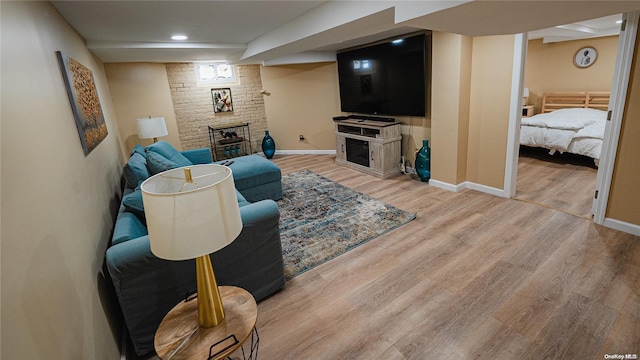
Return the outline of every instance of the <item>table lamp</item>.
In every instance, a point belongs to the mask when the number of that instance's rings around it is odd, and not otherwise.
[[[166,125],[164,117],[153,117],[149,116],[148,118],[141,118],[137,119],[138,135],[139,139],[148,139],[152,138],[154,142],[157,142],[157,138],[159,137],[168,135],[168,131]]]
[[[530,96],[529,89],[525,87],[523,90],[523,106],[525,106],[527,105],[529,96]]]
[[[173,169],[155,175],[147,179],[141,186],[144,206],[152,253],[161,259],[178,260],[196,259],[197,290],[198,298],[198,322],[201,327],[209,328],[220,324],[224,319],[224,310],[209,255],[232,243],[240,233],[243,227],[231,169],[225,166],[213,164],[207,164]]]

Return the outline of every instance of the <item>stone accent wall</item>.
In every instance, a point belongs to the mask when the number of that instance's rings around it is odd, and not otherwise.
[[[253,152],[260,152],[262,139],[267,128],[266,114],[263,96],[260,92],[262,88],[262,84],[259,65],[236,65],[236,83],[228,85],[198,85],[194,63],[167,63],[166,67],[181,145],[184,150],[205,147],[210,147],[208,126],[217,127],[221,125],[243,123],[249,123]],[[211,92],[211,88],[230,88],[233,102],[233,112],[221,113],[214,113]]]

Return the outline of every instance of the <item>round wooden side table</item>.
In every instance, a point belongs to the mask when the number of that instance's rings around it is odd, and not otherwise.
[[[220,286],[219,290],[225,312],[225,318],[220,325],[210,328],[201,328],[198,324],[198,308],[197,297],[180,302],[163,319],[154,337],[154,344],[157,355],[162,359],[201,359],[216,360],[226,358],[240,348],[245,356],[243,345],[251,336],[251,350],[249,359],[257,355],[259,338],[255,327],[257,319],[257,305],[252,295],[242,288],[230,286]]]

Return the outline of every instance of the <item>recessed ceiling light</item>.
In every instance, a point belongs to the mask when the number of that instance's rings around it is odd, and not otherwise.
[[[174,35],[170,37],[172,38],[170,39],[179,41],[182,40],[186,40],[189,38],[185,35]]]

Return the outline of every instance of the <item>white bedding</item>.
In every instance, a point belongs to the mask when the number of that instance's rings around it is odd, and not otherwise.
[[[531,117],[522,117],[522,124],[524,125],[556,129],[567,130],[579,130],[597,121],[606,119],[606,112],[599,110],[587,108],[573,108],[569,109],[561,109],[548,113],[539,114]]]
[[[590,157],[598,161],[600,156],[606,121],[606,112],[601,110],[583,108],[563,109],[548,113],[522,118],[520,137],[520,145],[547,148],[552,154],[556,151],[573,153]]]

